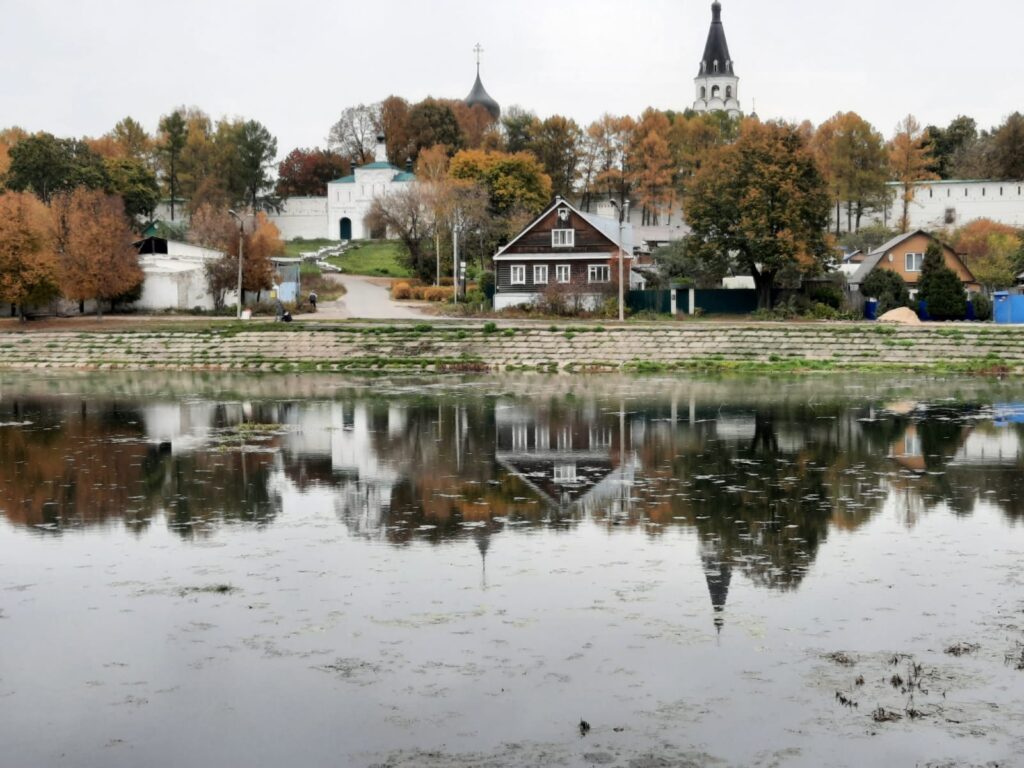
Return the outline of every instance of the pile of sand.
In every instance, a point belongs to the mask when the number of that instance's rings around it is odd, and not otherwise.
[[[903,307],[892,310],[878,318],[879,322],[893,323],[911,325],[920,325],[922,322],[914,311],[908,308]]]

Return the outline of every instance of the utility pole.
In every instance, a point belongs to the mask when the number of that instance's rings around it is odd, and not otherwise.
[[[244,246],[244,227],[242,218],[233,210],[229,210],[229,214],[239,222],[239,252],[237,282],[238,302],[236,319],[241,320],[242,316],[243,298],[243,268]]]
[[[618,318],[619,322],[624,322],[624,295],[623,272],[623,263],[625,259],[625,253],[623,245],[623,233],[625,220],[628,218],[630,202],[629,200],[625,200],[621,208],[614,199],[609,202],[619,211],[619,235],[618,284]]]

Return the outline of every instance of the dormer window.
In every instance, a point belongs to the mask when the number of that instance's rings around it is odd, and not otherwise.
[[[574,229],[552,229],[552,248],[569,248],[574,247],[574,237],[575,233]]]

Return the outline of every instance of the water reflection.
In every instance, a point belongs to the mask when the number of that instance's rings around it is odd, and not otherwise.
[[[342,391],[331,400],[194,400],[6,395],[0,403],[0,509],[11,523],[50,533],[119,521],[140,532],[159,521],[185,537],[205,536],[227,524],[270,525],[288,500],[326,491],[349,534],[392,544],[472,537],[485,557],[493,535],[520,525],[570,530],[585,519],[612,532],[635,530],[654,537],[675,526],[696,531],[713,607],[722,612],[735,570],[766,589],[789,590],[799,587],[831,529],[855,530],[890,504],[909,526],[939,506],[967,516],[982,502],[998,506],[1011,521],[1024,517],[1022,493],[1024,406],[982,400],[889,400],[862,395],[782,399],[723,389],[717,398],[683,388],[666,396],[490,394],[456,389],[428,395],[407,392]]]

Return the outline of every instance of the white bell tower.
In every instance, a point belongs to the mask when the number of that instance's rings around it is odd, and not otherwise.
[[[698,75],[695,79],[696,99],[693,105],[694,111],[701,112],[724,111],[732,117],[742,116],[738,94],[739,79],[734,70],[734,63],[730,56],[721,16],[722,8],[721,3],[716,0],[712,5],[712,21],[703,57],[701,61]]]

